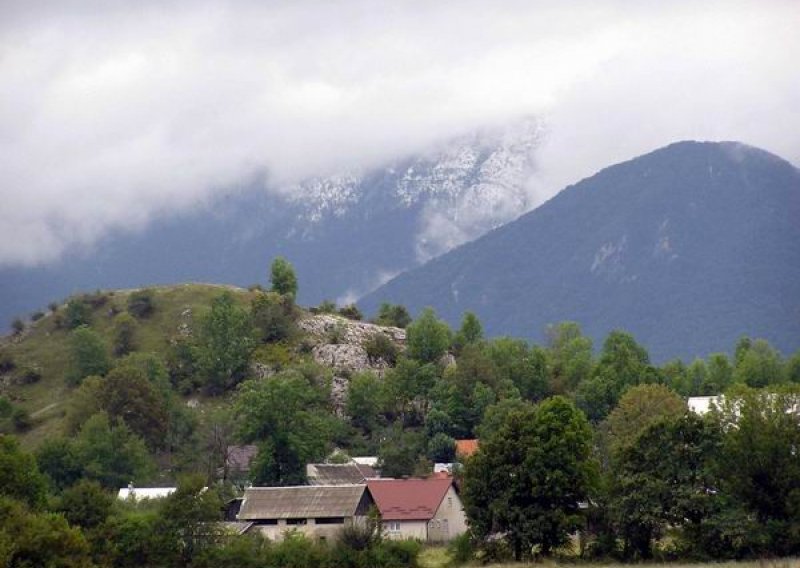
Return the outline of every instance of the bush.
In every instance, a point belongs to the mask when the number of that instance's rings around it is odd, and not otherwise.
[[[133,316],[129,313],[122,313],[115,317],[113,332],[113,352],[115,356],[120,357],[128,354],[136,349],[136,345],[135,336],[137,324]]]
[[[11,354],[4,351],[0,353],[0,373],[6,373],[12,371],[16,368],[16,364]]]
[[[110,297],[110,293],[105,293],[99,290],[98,290],[93,293],[83,295],[82,299],[85,303],[89,305],[91,309],[95,310],[106,305]]]
[[[143,289],[131,293],[128,299],[127,306],[127,311],[135,317],[139,319],[144,319],[150,316],[155,310],[154,296],[152,291],[148,289]]]
[[[327,340],[329,344],[336,345],[343,343],[345,336],[345,332],[346,330],[344,324],[338,323],[328,331],[327,336]]]
[[[281,295],[274,292],[260,293],[251,301],[251,312],[253,324],[260,333],[261,342],[273,342],[288,338],[294,333],[294,322],[296,318],[296,311],[293,299],[290,295]]]
[[[59,305],[57,302],[50,302],[48,305],[48,307],[49,311],[53,313],[57,312]]]
[[[11,328],[12,326],[12,331],[14,335],[20,335],[25,329],[25,325],[24,321],[20,318],[16,318],[12,321]]]
[[[45,314],[41,311],[36,311],[32,313],[30,317],[33,322],[35,322],[43,318]]]
[[[323,300],[315,309],[315,313],[329,314],[333,314],[337,312],[337,307],[336,303],[329,300]]]
[[[34,367],[22,367],[17,371],[15,378],[15,382],[20,385],[26,385],[35,383],[42,379],[41,369]]]
[[[383,360],[392,367],[396,363],[398,355],[398,349],[394,342],[385,333],[377,332],[365,341],[364,346],[368,356],[373,361]]]
[[[380,307],[378,315],[375,320],[375,323],[385,326],[391,326],[404,328],[411,323],[412,319],[409,313],[405,307],[401,305],[394,305],[387,303],[383,303]]]
[[[448,552],[451,559],[451,564],[456,566],[465,564],[473,560],[475,552],[472,540],[470,534],[466,532],[454,538],[448,545]]]
[[[80,298],[76,298],[68,301],[63,318],[59,323],[63,321],[63,325],[68,329],[75,329],[83,325],[89,325],[91,322],[91,308],[85,300]]]
[[[12,411],[12,422],[15,429],[19,432],[23,432],[29,430],[33,423],[32,419],[27,410],[17,407]]]
[[[363,315],[359,309],[355,304],[349,304],[339,310],[339,314],[349,319],[357,321],[361,321],[363,319]]]

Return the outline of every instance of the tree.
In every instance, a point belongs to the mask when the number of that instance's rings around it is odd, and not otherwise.
[[[549,366],[551,373],[551,390],[556,393],[561,394],[572,391],[590,376],[593,364],[592,345],[591,339],[583,334],[578,324],[574,322],[562,322],[557,325],[548,327],[546,331],[549,357]]]
[[[722,353],[712,353],[708,359],[707,367],[708,371],[705,383],[701,387],[701,394],[706,396],[724,393],[733,382],[733,369],[726,354]]]
[[[156,527],[160,534],[177,545],[175,548],[178,554],[177,563],[172,565],[190,566],[195,557],[214,544],[220,535],[216,521],[220,521],[222,502],[215,490],[204,487],[205,481],[203,476],[183,476],[179,481],[177,490],[166,498],[160,508]]]
[[[152,448],[163,447],[168,426],[168,418],[166,401],[140,369],[130,365],[115,368],[101,381],[97,394],[97,400],[101,409],[109,416],[125,423],[133,433],[141,437]]]
[[[721,490],[753,512],[758,523],[766,529],[769,542],[767,550],[776,555],[796,554],[800,549],[800,515],[797,504],[800,499],[800,414],[797,410],[800,404],[800,388],[793,386],[776,389],[770,392],[741,387],[727,393],[721,409],[713,415],[718,419],[720,428],[726,432],[718,465],[721,479]]]
[[[379,309],[379,313],[375,320],[376,324],[384,326],[392,326],[401,328],[405,328],[411,323],[412,319],[407,309],[401,305],[395,305],[388,303],[382,303]]]
[[[201,319],[195,349],[195,357],[198,372],[205,378],[208,390],[212,393],[221,393],[239,383],[247,375],[251,352],[255,345],[253,328],[248,312],[236,306],[232,295],[226,292],[213,300],[210,313]]]
[[[413,475],[417,466],[419,456],[425,451],[425,439],[421,432],[402,428],[401,424],[395,423],[384,431],[378,454],[382,477],[391,477],[398,478]]]
[[[616,519],[624,539],[624,553],[627,558],[636,557],[646,560],[652,556],[652,540],[668,525],[684,529],[689,541],[700,538],[704,522],[714,513],[717,503],[713,465],[719,449],[722,430],[711,421],[707,421],[693,413],[686,413],[682,416],[669,418],[650,425],[632,444],[622,447],[616,468],[613,495],[613,506]]]
[[[779,353],[765,340],[758,339],[749,344],[749,348],[737,348],[737,361],[734,372],[734,382],[756,388],[763,387],[783,382],[782,363]]]
[[[456,444],[454,439],[448,435],[440,432],[436,434],[428,440],[427,449],[427,456],[433,463],[451,463],[455,461],[456,453]]]
[[[485,353],[492,362],[499,382],[507,381],[516,386],[522,398],[534,402],[542,399],[549,394],[547,359],[547,352],[537,345],[530,349],[525,341],[507,337],[491,340],[486,347]]]
[[[618,405],[608,416],[609,430],[612,452],[617,453],[633,444],[640,435],[651,425],[668,418],[676,418],[683,415],[686,410],[686,405],[683,399],[668,387],[661,385],[639,385],[629,389],[621,398]]]
[[[381,382],[372,372],[363,372],[355,375],[350,381],[347,394],[346,411],[351,418],[351,423],[367,435],[371,434],[379,426],[379,417],[383,404],[383,391]]]
[[[20,449],[18,441],[12,436],[0,434],[0,495],[21,501],[32,507],[36,508],[44,505],[46,496],[46,482],[39,470],[33,455],[27,453]]]
[[[107,346],[101,337],[87,326],[83,325],[72,331],[71,344],[72,370],[70,376],[72,384],[78,384],[85,378],[91,375],[105,375],[111,367]]]
[[[416,320],[407,327],[408,356],[426,363],[438,361],[445,353],[450,344],[451,331],[448,324],[438,319],[432,308],[426,308]]]
[[[295,301],[298,289],[297,278],[293,266],[284,258],[279,256],[274,259],[271,265],[270,272],[271,290],[281,295],[285,295],[290,296]]]
[[[136,343],[135,339],[137,324],[135,318],[128,313],[121,313],[114,318],[113,339],[113,352],[115,356],[120,357],[124,356],[136,349]]]
[[[563,397],[553,397],[535,407],[509,412],[501,425],[488,439],[482,440],[480,449],[465,465],[463,498],[472,529],[478,538],[484,539],[495,532],[504,532],[517,560],[530,554],[534,546],[540,547],[542,554],[547,555],[566,541],[579,524],[578,506],[580,501],[586,500],[595,476],[595,467],[590,458],[592,432],[584,415]]]
[[[75,447],[74,451],[83,470],[83,477],[97,481],[106,488],[115,489],[127,485],[130,481],[139,482],[150,479],[155,468],[142,439],[132,433],[125,423],[112,424],[106,414],[101,412],[91,417],[84,425],[74,443]]]
[[[97,527],[106,521],[111,512],[114,501],[113,496],[102,488],[99,483],[83,479],[64,491],[58,501],[58,511],[62,512],[71,525],[91,529]]]
[[[453,341],[454,347],[458,350],[462,349],[466,345],[475,343],[483,340],[483,329],[479,319],[473,312],[468,311],[464,314],[461,325]]]
[[[326,407],[328,394],[315,387],[298,371],[290,370],[278,374],[265,381],[247,381],[241,385],[235,401],[235,407],[240,425],[240,434],[244,441],[258,443],[259,449],[254,468],[254,483],[268,485],[295,485],[305,482],[305,464],[323,458],[332,438],[333,419]]]
[[[259,332],[263,342],[279,341],[290,337],[294,330],[295,313],[296,309],[291,296],[282,296],[274,292],[257,293],[251,303],[251,312],[254,325]]]

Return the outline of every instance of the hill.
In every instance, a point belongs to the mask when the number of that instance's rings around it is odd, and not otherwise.
[[[370,313],[383,301],[406,304],[413,312],[431,305],[451,324],[459,320],[464,310],[476,311],[490,334],[506,334],[542,340],[547,324],[570,319],[579,322],[596,343],[611,329],[622,328],[633,333],[657,361],[675,357],[687,358],[730,349],[741,334],[764,337],[786,353],[798,347],[800,333],[800,172],[789,163],[764,151],[737,143],[680,142],[606,169],[566,189],[539,208],[502,227],[398,277],[360,300],[359,306]]]
[[[373,169],[355,168],[320,178],[308,179],[290,187],[244,188],[195,210],[160,218],[140,232],[117,232],[87,250],[73,251],[55,263],[37,267],[0,267],[0,326],[9,325],[13,317],[22,317],[52,300],[85,291],[201,281],[249,285],[263,280],[269,260],[280,254],[291,260],[303,284],[298,301],[311,306],[327,299],[345,303],[383,283],[387,278],[519,216],[532,207],[524,182],[533,165],[531,153],[538,142],[539,128],[535,121],[522,121],[505,127],[474,132]]]

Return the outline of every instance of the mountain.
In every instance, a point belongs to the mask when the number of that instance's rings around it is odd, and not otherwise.
[[[764,151],[737,143],[680,142],[606,169],[566,189],[540,207],[514,221],[392,280],[360,301],[360,307],[370,313],[383,301],[406,304],[413,312],[430,305],[454,325],[466,309],[476,311],[489,334],[507,334],[542,340],[546,324],[566,320],[578,321],[597,344],[611,329],[620,328],[632,332],[658,362],[676,356],[687,358],[730,349],[742,334],[765,338],[785,352],[800,348],[800,171],[786,161]]]
[[[13,317],[40,309],[49,302],[80,291],[132,287],[188,281],[221,282],[245,286],[265,281],[269,263],[276,254],[285,256],[295,265],[301,285],[299,301],[309,306],[325,299],[351,301],[398,273],[519,216],[533,206],[524,184],[532,169],[532,153],[540,136],[540,125],[533,119],[524,119],[507,126],[473,132],[373,170],[353,169],[323,178],[308,179],[291,187],[247,190],[231,194],[197,210],[156,220],[141,233],[116,232],[89,250],[74,251],[56,263],[35,268],[0,268],[0,321],[7,325]]]

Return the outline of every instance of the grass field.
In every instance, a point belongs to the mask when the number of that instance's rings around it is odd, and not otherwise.
[[[628,568],[632,567],[647,568],[800,568],[800,558],[786,558],[784,559],[729,562],[688,563],[684,562],[668,563],[645,563],[629,564],[602,562],[590,563],[545,560],[534,563],[504,563],[483,565],[477,563],[473,566],[483,566],[487,568],[518,568],[527,567],[550,568],[568,567],[573,568]],[[449,566],[449,557],[445,548],[441,547],[430,547],[423,550],[420,557],[420,564],[422,568],[445,568]]]

